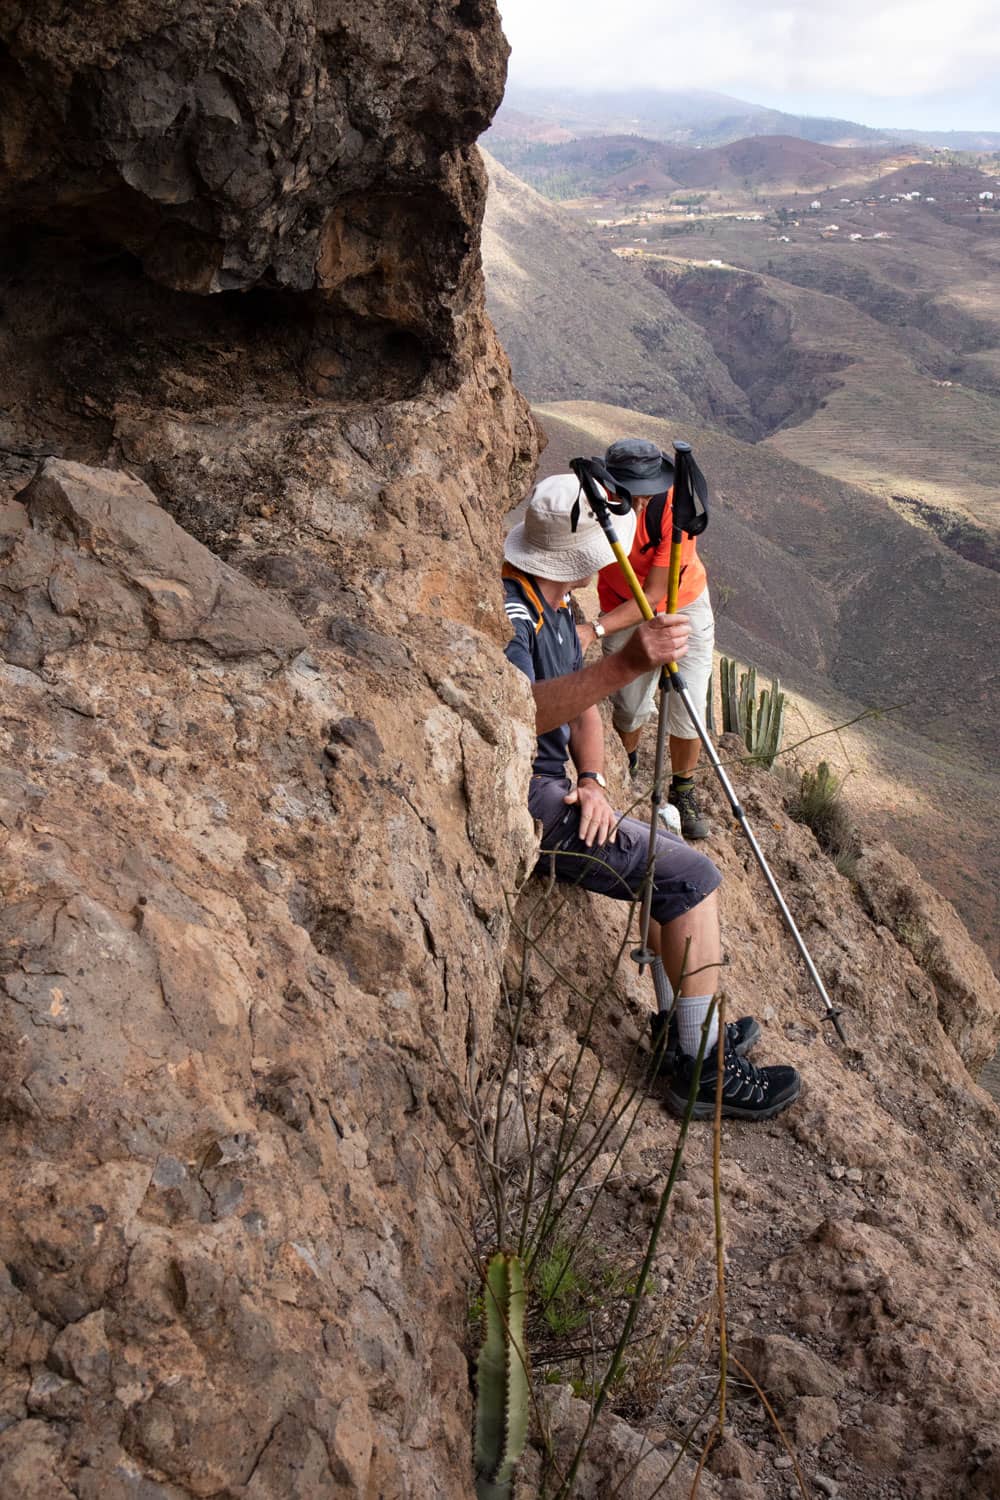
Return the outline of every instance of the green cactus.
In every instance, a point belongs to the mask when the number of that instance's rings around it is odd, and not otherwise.
[[[518,1256],[499,1252],[489,1262],[484,1290],[485,1312],[485,1335],[477,1363],[477,1405],[475,1447],[476,1487],[477,1500],[512,1500],[514,1472],[526,1442],[529,1414],[529,1386],[524,1338],[526,1291],[523,1264]]]
[[[756,668],[751,666],[746,674],[741,674],[739,695],[740,715],[744,740],[749,748],[755,736],[757,703],[756,696]]]
[[[721,661],[723,716],[723,729],[740,735],[754,760],[770,768],[779,752],[783,735],[786,699],[776,678],[769,689],[762,689],[757,695],[757,675],[754,667],[739,675],[739,686],[737,690],[737,663],[724,656]]]
[[[723,656],[720,662],[720,681],[724,732],[742,734],[742,727],[740,722],[736,662]]]
[[[752,735],[748,734],[746,740],[747,746],[755,760],[770,768],[779,752],[783,735],[786,699],[780,688],[780,681],[774,678],[770,690],[761,690]]]

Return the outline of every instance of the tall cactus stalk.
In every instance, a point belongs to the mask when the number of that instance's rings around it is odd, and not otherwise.
[[[755,732],[752,740],[748,738],[747,742],[748,748],[755,759],[770,769],[779,752],[783,735],[786,699],[780,688],[780,680],[775,678],[769,690],[761,690]]]
[[[786,699],[780,688],[780,681],[776,678],[769,689],[762,689],[757,695],[757,675],[754,667],[739,675],[739,685],[737,689],[737,665],[734,660],[722,657],[720,669],[721,673],[724,731],[739,734],[754,760],[770,768],[779,752],[783,735]]]
[[[742,734],[742,726],[740,721],[737,682],[737,666],[734,660],[722,656],[720,663],[720,681],[724,732]]]
[[[477,1363],[477,1407],[475,1440],[476,1500],[512,1500],[514,1470],[522,1455],[527,1436],[529,1413],[529,1386],[524,1338],[526,1291],[523,1264],[518,1256],[499,1252],[490,1260],[485,1285],[485,1335]]]
[[[751,666],[747,673],[741,675],[739,697],[741,722],[744,739],[749,747],[756,733],[756,668]]]

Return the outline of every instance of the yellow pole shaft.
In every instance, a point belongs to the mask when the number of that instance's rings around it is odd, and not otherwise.
[[[675,532],[671,547],[668,590],[667,613],[671,614],[675,613],[679,591],[681,564],[681,543]]]
[[[636,574],[620,541],[611,542],[612,549],[635,600],[646,620],[654,618],[654,612],[648,601]],[[671,549],[668,589],[667,614],[675,613],[679,587],[681,550],[681,542],[674,540]],[[679,669],[675,661],[667,665],[667,670],[672,674],[677,674]]]

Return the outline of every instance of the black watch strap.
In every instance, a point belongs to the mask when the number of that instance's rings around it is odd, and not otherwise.
[[[594,779],[602,789],[606,789],[606,781],[602,773],[595,771],[580,771],[577,776],[577,782],[587,779]]]

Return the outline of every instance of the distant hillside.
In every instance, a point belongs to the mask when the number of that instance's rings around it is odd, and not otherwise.
[[[601,246],[588,229],[554,207],[487,156],[490,184],[482,243],[488,307],[511,361],[518,386],[533,400],[596,399],[656,413],[671,411],[750,436],[750,418],[746,399],[712,349],[709,339],[634,268]]]
[[[844,120],[793,115],[756,105],[732,96],[706,91],[579,91],[564,89],[524,88],[511,81],[486,143],[495,152],[495,141],[516,133],[516,123],[508,117],[511,110],[562,126],[575,135],[633,133],[678,143],[714,145],[756,134],[786,134],[809,140],[841,145],[889,144],[892,134]]]
[[[566,89],[524,87],[512,80],[485,144],[495,153],[497,141],[519,136],[517,114],[566,129],[576,136],[626,133],[691,145],[712,146],[754,135],[790,135],[805,140],[844,146],[890,147],[900,143],[912,143],[959,151],[991,151],[1000,149],[1000,131],[927,131],[905,127],[875,128],[847,120],[786,113],[731,96],[707,91],[582,91]]]
[[[504,112],[504,125],[496,139],[506,138],[549,143],[560,143],[574,139],[573,131],[540,117],[531,115],[508,107]]]
[[[501,139],[491,145],[495,157],[517,175],[551,199],[604,195],[620,198],[630,194],[667,195],[684,188],[726,190],[820,191],[834,184],[865,181],[877,171],[885,156],[885,149],[832,146],[781,135],[754,136],[701,150],[631,135],[590,136],[559,142],[533,138]]]
[[[917,167],[890,175],[845,203],[791,220],[781,237],[775,224],[716,215],[706,231],[699,222],[639,226],[644,252],[634,260],[687,318],[699,324],[751,407],[755,435],[797,461],[875,491],[970,560],[1000,569],[1000,516],[997,509],[1000,415],[1000,213],[979,211],[978,194],[991,180],[958,168]],[[928,198],[898,197],[921,189]]]

